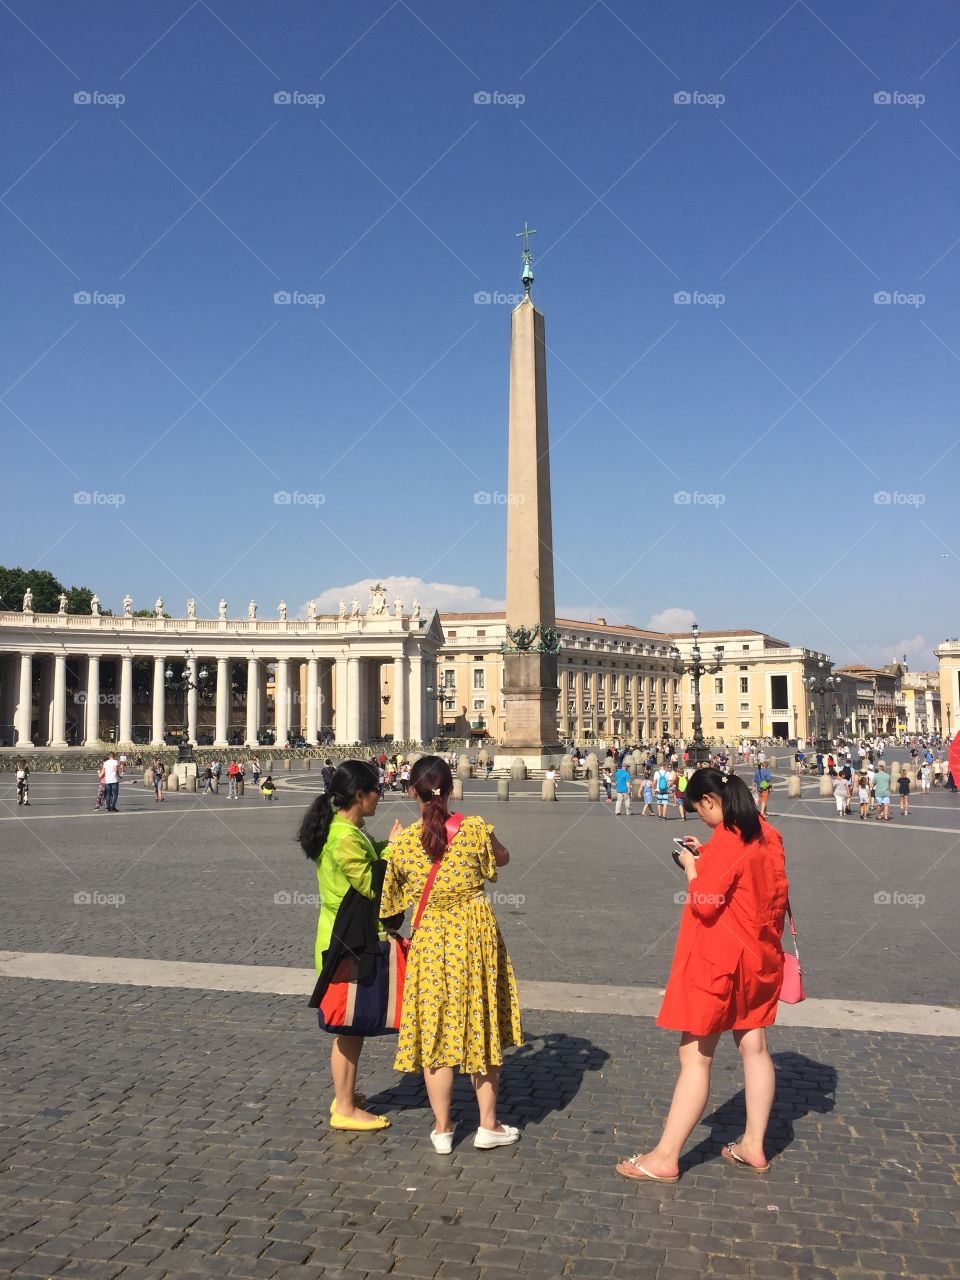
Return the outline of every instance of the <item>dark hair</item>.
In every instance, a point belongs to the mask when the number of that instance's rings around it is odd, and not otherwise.
[[[433,862],[443,857],[448,845],[445,823],[449,817],[447,800],[453,788],[453,779],[450,767],[438,756],[427,755],[420,758],[411,768],[410,785],[423,802],[421,840],[424,849]]]
[[[685,811],[692,813],[694,804],[711,795],[719,799],[722,807],[722,824],[726,830],[737,832],[745,844],[763,840],[762,826],[759,813],[750,790],[736,774],[723,772],[715,767],[705,767],[694,771],[683,794]]]
[[[360,794],[379,791],[379,780],[376,772],[367,762],[347,759],[341,762],[334,772],[326,789],[312,804],[302,819],[297,835],[297,839],[307,857],[315,861],[319,858],[327,839],[331,822],[335,811],[352,807]]]

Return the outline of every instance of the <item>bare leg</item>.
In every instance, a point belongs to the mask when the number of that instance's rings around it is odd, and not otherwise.
[[[428,1096],[435,1119],[435,1133],[442,1134],[453,1132],[450,1115],[454,1078],[453,1067],[439,1067],[437,1068],[424,1068],[424,1077]]]
[[[751,1164],[764,1165],[766,1161],[763,1144],[775,1095],[775,1070],[767,1046],[765,1029],[760,1028],[744,1031],[734,1031],[733,1035],[742,1059],[747,1119],[744,1137],[739,1146],[739,1154]]]
[[[479,1111],[479,1124],[481,1128],[494,1130],[498,1130],[502,1127],[497,1123],[496,1113],[501,1071],[501,1067],[491,1067],[485,1074],[475,1073],[472,1077],[472,1082],[476,1093]]]
[[[682,1036],[679,1052],[680,1072],[669,1111],[660,1140],[654,1149],[637,1157],[637,1162],[650,1172],[660,1176],[672,1176],[677,1174],[680,1151],[702,1116],[709,1094],[712,1061],[719,1039],[719,1033],[705,1037],[697,1037],[685,1032]]]
[[[363,1036],[341,1035],[334,1038],[331,1050],[331,1070],[336,1098],[336,1113],[343,1117],[362,1120],[375,1119],[373,1115],[357,1107],[355,1099],[358,1060],[363,1047],[364,1040]]]

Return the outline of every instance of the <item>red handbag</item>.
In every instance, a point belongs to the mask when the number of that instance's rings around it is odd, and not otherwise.
[[[794,954],[784,953],[784,961],[783,980],[779,1000],[785,1003],[796,1004],[801,1002],[806,998],[803,983],[803,972],[800,959],[797,941],[797,934],[794,917],[788,899],[786,907],[793,942]]]

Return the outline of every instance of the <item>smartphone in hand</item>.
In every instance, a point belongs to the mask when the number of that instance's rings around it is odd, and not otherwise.
[[[700,856],[698,850],[687,844],[685,838],[675,837],[672,841],[674,847],[672,851],[672,856],[677,866],[682,868],[679,858],[680,853],[685,850],[690,850],[697,859]]]

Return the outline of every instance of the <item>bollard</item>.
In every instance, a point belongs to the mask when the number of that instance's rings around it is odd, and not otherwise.
[[[189,774],[185,780],[185,790],[189,793],[195,793],[197,790],[197,778],[195,774]]]
[[[819,795],[822,797],[828,797],[832,796],[835,783],[827,773],[819,777]]]
[[[597,757],[594,753],[590,753],[585,757],[584,765],[587,776],[597,778],[599,777],[599,767]]]
[[[236,792],[238,799],[244,795],[245,779],[243,775],[238,775],[236,782]]]
[[[801,783],[801,779],[797,776],[790,776],[787,782],[787,795],[789,799],[800,799],[802,794]]]
[[[151,766],[144,771],[143,778],[145,787],[152,788],[153,784],[153,770]]]
[[[623,758],[622,763],[622,767],[626,769],[632,778],[636,775],[636,763],[632,753],[627,753]]]
[[[509,797],[510,785],[508,779],[498,779],[497,784],[497,801],[509,801]]]
[[[520,757],[516,757],[513,762],[510,769],[510,774],[511,780],[518,781],[526,780],[527,776],[527,769],[524,760]]]
[[[464,780],[468,780],[474,776],[468,755],[461,755],[456,766],[456,774],[459,779]]]
[[[272,774],[274,769],[274,760],[272,756],[268,756],[266,760],[265,769],[265,773]]]
[[[290,757],[285,757],[282,762],[282,769],[285,771],[290,771],[292,764]]]
[[[179,776],[175,771],[171,770],[171,772],[167,779],[167,791],[179,791],[180,787],[180,780]]]
[[[542,783],[541,794],[542,801],[557,801],[557,792],[556,783],[551,779],[545,778]]]
[[[560,779],[566,781],[572,781],[575,775],[573,759],[568,756],[564,756],[560,763],[559,770]]]
[[[453,779],[452,796],[453,800],[462,801],[463,799],[463,780],[458,776]]]
[[[310,757],[304,757],[302,761],[302,766],[303,770],[310,770],[312,766],[312,762]]]
[[[589,775],[587,783],[587,792],[588,800],[593,801],[599,801],[601,789],[599,779],[593,775]]]
[[[774,754],[768,757],[767,766],[771,773],[775,772],[777,768],[777,758]]]
[[[642,799],[642,790],[643,780],[635,777],[631,783],[632,800],[638,801]]]

